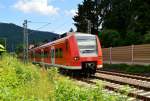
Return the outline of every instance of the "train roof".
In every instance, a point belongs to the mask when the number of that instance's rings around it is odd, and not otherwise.
[[[55,43],[66,39],[67,38],[68,38],[73,35],[78,36],[96,36],[94,35],[85,33],[75,32],[69,32],[67,33],[63,33],[65,34],[61,35],[62,37],[61,38],[51,42],[49,42],[43,45],[30,49],[30,51],[35,50],[40,48],[44,48],[50,45]]]
[[[96,35],[84,33],[76,32],[76,34],[74,35],[81,36],[94,36]]]

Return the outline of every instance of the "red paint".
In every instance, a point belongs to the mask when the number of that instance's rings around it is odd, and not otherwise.
[[[29,54],[32,55],[30,54],[36,53],[34,54],[41,53],[42,55],[42,49],[49,54],[46,55],[48,56],[44,58],[40,57],[33,57],[30,56],[31,60],[34,61],[34,58],[35,58],[35,62],[42,62],[51,64],[51,48],[54,47],[56,49],[60,49],[61,47],[62,51],[62,58],[55,58],[55,64],[67,66],[81,66],[81,63],[84,62],[91,62],[93,61],[97,63],[97,65],[102,65],[103,61],[102,63],[102,51],[100,43],[98,38],[96,35],[97,47],[97,54],[99,54],[95,57],[81,57],[79,51],[79,50],[76,39],[75,34],[77,33],[70,33],[65,37],[52,42],[50,42],[41,46],[37,47],[33,49],[31,49]],[[76,58],[77,60],[74,59]]]

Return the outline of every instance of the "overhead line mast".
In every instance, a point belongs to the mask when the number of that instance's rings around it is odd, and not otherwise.
[[[28,34],[27,25],[28,21],[26,20],[24,20],[23,27],[23,59],[25,64],[28,63]]]
[[[48,23],[38,28],[37,30],[47,26],[52,23],[46,22],[33,22],[26,20],[24,20],[23,25],[23,59],[25,64],[28,63],[29,59],[28,60],[29,56],[28,52],[29,50],[29,38],[28,40],[29,34],[30,34],[34,32],[35,31],[33,31],[29,33],[28,32],[28,25],[27,27],[28,23],[28,22],[33,23]]]

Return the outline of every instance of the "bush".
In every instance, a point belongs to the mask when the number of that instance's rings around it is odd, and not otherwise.
[[[134,45],[138,44],[141,44],[143,41],[143,35],[142,37],[141,33],[135,32],[128,32],[127,34],[123,45],[129,45],[136,44]]]
[[[5,54],[0,62],[0,98],[3,100],[7,100],[19,98],[17,97],[20,96],[21,91],[19,91],[20,89],[21,88],[27,84],[33,81],[35,81],[39,79],[39,75],[37,69],[36,69],[30,64],[25,65],[23,64],[18,60],[14,57],[11,56],[7,54]]]
[[[134,65],[120,64],[104,64],[104,69],[112,70],[123,71],[121,72],[132,73],[150,73],[150,65]]]
[[[105,30],[101,32],[103,33],[102,34],[100,39],[102,40],[102,46],[105,47],[118,46],[119,46],[121,42],[120,37],[120,36],[119,32],[118,32],[114,30]]]
[[[144,35],[144,43],[150,43],[150,30],[148,33]]]
[[[82,86],[78,86],[75,82],[66,77],[64,77],[58,74],[58,72],[56,68],[48,69],[48,71],[44,71],[39,69],[33,65],[31,64],[27,64],[25,65],[17,59],[7,54],[5,54],[0,62],[0,99],[3,101],[118,101],[122,100],[122,96],[121,95],[117,95],[109,94],[103,91],[102,92],[103,88],[102,84],[97,84],[97,86],[89,88],[87,87]]]
[[[54,97],[55,101],[121,101],[119,100],[126,101],[127,99],[127,97],[124,97],[119,94],[118,95],[116,94],[110,94],[106,92],[102,91],[104,90],[103,85],[103,84],[98,82],[96,86],[95,87],[91,86],[91,87],[82,86],[78,86],[75,82],[71,80],[67,77],[62,77],[62,76],[58,74],[58,70],[56,68],[52,68],[48,70],[48,76],[52,76],[53,74],[53,79],[52,77],[48,77],[50,81],[54,80],[53,82],[55,86],[54,87]],[[123,98],[124,100],[121,99]]]
[[[67,80],[65,77],[64,79],[60,78],[62,79],[58,81],[55,87],[55,100],[57,101],[126,101],[126,98],[123,99],[125,100],[122,100],[122,96],[121,95],[109,94],[108,93],[103,91],[103,87],[102,84],[98,84],[94,87],[89,88],[85,86],[84,87],[78,86],[70,80]]]

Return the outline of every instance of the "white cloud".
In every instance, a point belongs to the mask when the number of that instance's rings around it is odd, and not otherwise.
[[[71,9],[72,10],[67,11],[69,10],[66,10],[65,13],[67,16],[75,16],[77,11],[75,9]]]
[[[17,9],[26,13],[30,13],[34,12],[46,15],[54,15],[58,14],[59,8],[55,7],[51,5],[48,5],[48,0],[17,0],[19,1],[15,4],[14,5],[13,7]]]

